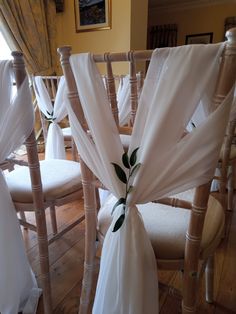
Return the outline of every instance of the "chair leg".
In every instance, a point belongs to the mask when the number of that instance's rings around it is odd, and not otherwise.
[[[88,313],[90,298],[92,287],[93,278],[94,270],[95,258],[95,254],[94,257],[94,261],[89,264],[84,263],[84,271],[82,285],[80,300],[79,310],[79,314],[86,314]]]
[[[183,290],[182,310],[182,314],[194,314],[196,313],[197,299],[197,295],[199,283],[199,275],[200,275],[197,270],[197,267],[191,267],[191,262],[190,264],[184,267],[183,278],[183,285],[182,292]]]
[[[57,227],[57,223],[56,214],[55,207],[56,206],[52,205],[50,207],[50,213],[51,223],[52,227],[53,235],[57,234],[58,230]]]
[[[52,314],[53,312],[52,302],[51,287],[50,273],[49,266],[49,259],[48,244],[47,229],[46,222],[45,213],[44,209],[40,209],[35,212],[36,223],[37,227],[37,236],[39,252],[39,258],[41,274],[40,273],[41,283],[42,281],[43,296],[44,314]]]
[[[205,270],[205,275],[206,293],[206,302],[211,303],[213,303],[214,295],[214,255],[208,258]]]
[[[190,297],[188,298],[183,298],[182,303],[182,314],[195,314],[196,312],[196,306],[195,302],[191,302],[190,298],[191,299],[195,298],[194,297]]]
[[[84,270],[79,309],[79,314],[87,314],[89,309],[89,305],[92,287],[93,276],[94,272],[95,263],[96,245],[96,235],[97,237],[96,227],[97,223],[96,216],[97,209],[95,188],[92,182],[94,178],[92,172],[83,164],[83,160],[81,160],[82,167],[83,187],[84,197],[85,219],[85,230],[86,228],[85,237],[85,251]]]

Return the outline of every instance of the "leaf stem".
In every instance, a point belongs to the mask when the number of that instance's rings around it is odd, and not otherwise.
[[[136,164],[137,158],[137,152],[139,148],[136,148],[132,153],[129,159],[127,153],[122,154],[122,160],[123,164],[128,170],[128,177],[127,177],[125,172],[118,164],[114,163],[111,164],[115,167],[115,171],[119,179],[126,185],[125,188],[125,197],[118,200],[114,206],[112,210],[112,213],[118,205],[123,204],[123,209],[124,213],[120,215],[120,216],[116,222],[113,229],[113,233],[120,229],[124,221],[125,217],[125,212],[127,197],[132,188],[133,188],[132,185],[129,185],[130,179],[134,173],[139,168],[141,164],[140,163]]]

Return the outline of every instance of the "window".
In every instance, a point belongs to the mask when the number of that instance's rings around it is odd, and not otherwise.
[[[0,53],[0,60],[9,59],[11,59],[12,58],[11,53],[11,51],[6,41],[3,36],[2,32],[0,30],[0,48],[1,46]]]

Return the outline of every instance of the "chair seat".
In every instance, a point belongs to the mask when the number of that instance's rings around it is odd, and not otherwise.
[[[44,201],[48,201],[60,198],[76,191],[82,187],[81,178],[80,164],[76,162],[67,160],[52,159],[50,160],[46,160],[40,161],[40,166],[43,185]],[[6,179],[12,198],[14,202],[27,203],[33,203],[32,194],[30,176],[28,167],[20,167],[6,175]]]
[[[138,209],[142,216],[144,223],[146,229],[152,244],[155,254],[158,259],[169,260],[184,259],[185,238],[190,216],[190,210],[179,208],[174,208],[166,205],[150,203],[144,205],[138,205]],[[207,257],[218,244],[222,235],[224,224],[224,214],[222,206],[214,197],[210,196],[208,206],[204,227],[203,236],[201,244],[201,258]],[[110,213],[116,200],[115,196],[110,196],[100,210],[98,216],[98,226],[100,234],[104,236],[111,222],[112,218]]]

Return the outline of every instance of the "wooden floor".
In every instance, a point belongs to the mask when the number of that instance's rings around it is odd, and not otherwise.
[[[53,243],[50,247],[50,258],[53,302],[55,314],[73,314],[77,313],[80,293],[83,268],[84,246],[84,222],[81,225],[77,226],[62,238]],[[215,275],[215,303],[211,305],[206,303],[204,299],[204,285],[202,280],[199,297],[198,314],[208,313],[217,314],[236,313],[236,209],[229,214],[231,223],[227,234],[217,251]],[[159,297],[160,301],[160,314],[171,314],[180,313],[180,306],[181,302],[180,298],[161,288]],[[75,217],[83,213],[83,200],[78,200],[80,201],[69,204],[58,209],[57,214],[59,227],[62,227]],[[36,234],[30,231],[23,230],[23,235],[29,259],[35,273],[39,275],[39,266]],[[160,272],[158,275],[161,282],[172,284],[179,289],[180,278],[180,274],[175,272]],[[37,314],[43,314],[42,300],[40,300]],[[48,216],[48,225],[49,235],[51,232],[50,219]],[[33,222],[33,214],[28,214],[27,218]],[[94,277],[96,281],[97,270]],[[37,277],[39,282],[41,277]]]

